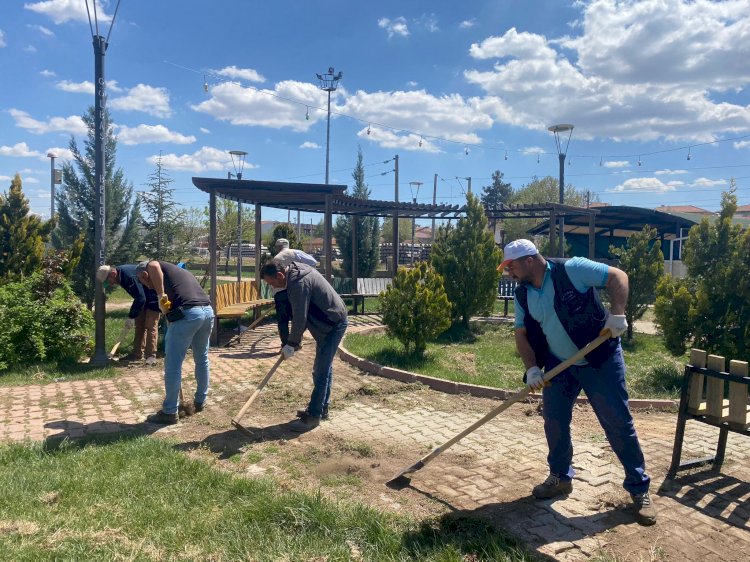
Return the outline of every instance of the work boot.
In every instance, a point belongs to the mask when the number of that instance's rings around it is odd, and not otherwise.
[[[641,494],[630,494],[633,501],[632,509],[635,512],[636,520],[640,525],[649,526],[655,524],[657,515],[656,510],[649,495],[648,491]]]
[[[172,425],[178,423],[179,417],[179,413],[170,414],[166,413],[162,410],[158,411],[158,412],[147,417],[146,421],[150,423],[166,425]]]
[[[198,413],[203,411],[204,407],[204,402],[194,402],[195,413]]]
[[[311,416],[305,412],[305,414],[299,417],[301,418],[290,424],[289,430],[296,433],[304,433],[313,429],[319,426],[321,419],[320,417]]]
[[[156,362],[156,357],[157,356],[153,355],[146,358],[145,363],[150,366],[155,364]]]
[[[562,479],[551,473],[544,482],[534,487],[531,494],[537,499],[548,499],[563,495],[569,495],[572,491],[572,481],[569,479]]]
[[[301,418],[309,415],[309,413],[307,409],[303,409],[305,410],[297,410],[297,414],[296,414],[298,418]],[[329,412],[328,407],[325,407],[322,413],[321,420],[328,420],[329,418]]]

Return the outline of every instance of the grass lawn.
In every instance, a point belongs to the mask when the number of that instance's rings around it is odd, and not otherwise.
[[[523,367],[515,348],[513,324],[475,323],[472,335],[455,326],[433,342],[429,343],[424,358],[419,358],[406,354],[401,343],[385,334],[348,334],[343,345],[353,353],[380,364],[387,365],[439,378],[506,389],[522,389]],[[627,381],[631,398],[678,398],[684,363],[688,356],[674,358],[665,350],[660,335],[636,334],[634,341],[623,345],[628,372]]]
[[[122,435],[118,440],[63,441],[59,446],[38,444],[0,445],[0,545],[4,559],[19,561],[60,560],[281,560],[308,561],[337,560],[462,562],[468,560],[516,561],[533,560],[523,548],[481,520],[450,516],[424,522],[385,514],[349,500],[327,500],[322,494],[282,490],[270,479],[250,480],[225,473],[201,461],[189,458],[164,440]]]

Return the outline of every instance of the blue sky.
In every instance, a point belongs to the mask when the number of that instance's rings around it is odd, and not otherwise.
[[[731,177],[736,179],[740,204],[750,204],[750,3],[746,0],[718,2],[703,0],[585,1],[535,0],[380,2],[330,0],[326,2],[219,0],[121,0],[105,61],[109,105],[119,138],[117,162],[137,190],[142,190],[160,150],[181,204],[203,208],[208,198],[191,185],[191,176],[225,177],[233,169],[228,150],[246,150],[245,179],[325,182],[326,100],[315,76],[332,66],[344,76],[332,98],[330,182],[349,184],[358,146],[362,147],[372,198],[394,199],[393,155],[400,155],[400,199],[411,198],[409,181],[423,182],[418,200],[431,202],[434,173],[438,173],[437,201],[462,204],[468,176],[476,193],[498,168],[517,189],[535,176],[558,175],[557,148],[547,125],[573,123],[565,182],[596,193],[603,202],[647,206],[692,204],[716,210]],[[49,216],[49,150],[65,158],[71,134],[80,141],[85,133],[80,116],[93,101],[94,58],[85,0],[4,1],[0,30],[0,185],[6,190],[14,173],[20,172],[34,211]],[[105,36],[117,1],[98,3],[100,31]],[[264,218],[285,219],[286,212],[266,211]],[[320,221],[317,215],[303,215],[303,222]]]

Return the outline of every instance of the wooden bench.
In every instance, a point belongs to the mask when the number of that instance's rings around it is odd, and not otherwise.
[[[728,435],[729,431],[750,436],[750,408],[748,404],[748,391],[750,384],[747,362],[730,360],[729,372],[725,372],[726,360],[723,356],[707,355],[706,351],[693,349],[690,355],[690,364],[686,365],[682,386],[671,466],[667,473],[667,478],[673,478],[678,471],[711,464],[714,470],[718,470],[723,463]],[[712,457],[681,462],[682,451],[686,421],[693,420],[720,428],[716,454]]]
[[[274,299],[270,297],[270,291],[266,290],[260,296],[255,281],[249,280],[250,281],[233,282],[217,286],[215,316],[218,318],[237,318],[238,334],[241,334],[240,325],[240,319],[248,310],[258,311],[264,306],[270,305],[274,304]]]
[[[370,297],[377,297],[391,285],[391,278],[358,278],[355,292],[351,278],[333,278],[332,286],[337,293],[343,298],[352,300],[354,312],[357,315],[358,305],[364,315],[364,299]]]
[[[500,278],[498,286],[498,300],[504,301],[504,311],[503,316],[508,317],[509,303],[513,301],[515,297],[515,290],[518,284],[517,281],[506,278]]]

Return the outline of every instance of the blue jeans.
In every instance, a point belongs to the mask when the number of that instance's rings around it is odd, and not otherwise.
[[[332,365],[338,346],[342,339],[349,323],[345,319],[333,327],[329,333],[316,342],[316,354],[314,362],[312,375],[314,387],[307,410],[310,415],[316,417],[321,417],[324,410],[328,409],[333,374]]]
[[[620,346],[616,351],[599,369],[588,365],[570,367],[552,379],[543,392],[543,407],[544,427],[549,449],[548,462],[551,473],[562,479],[572,479],[575,473],[571,465],[573,452],[570,428],[574,401],[583,388],[612,448],[625,470],[624,489],[632,494],[648,491],[650,479],[646,473],[645,462],[628,405],[628,396],[625,383],[625,366]],[[546,366],[547,371],[560,362],[556,360]]]
[[[192,346],[195,366],[195,375],[197,386],[194,398],[195,402],[200,403],[205,402],[208,390],[209,380],[209,363],[208,358],[209,340],[212,330],[214,316],[212,306],[198,306],[184,310],[184,318],[168,324],[165,340],[165,398],[162,409],[167,414],[177,414],[179,403],[179,396],[182,374],[182,366],[188,347]]]

